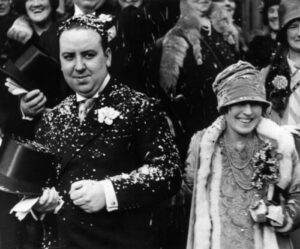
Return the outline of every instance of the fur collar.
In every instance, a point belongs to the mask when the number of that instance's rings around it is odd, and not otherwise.
[[[200,158],[201,166],[198,170],[196,182],[195,211],[195,221],[193,234],[195,234],[193,241],[194,249],[211,249],[211,237],[214,242],[213,248],[220,249],[220,226],[218,205],[221,176],[221,171],[218,165],[222,165],[222,157],[220,148],[217,144],[218,139],[226,127],[224,116],[220,116],[211,126],[206,129],[200,142]],[[266,118],[262,118],[256,129],[258,135],[263,139],[267,138],[276,141],[278,145],[277,150],[282,156],[280,163],[280,179],[277,185],[286,190],[292,178],[292,168],[293,170],[292,155],[296,149],[292,135],[272,121]],[[255,248],[265,249],[270,248],[274,249],[278,248],[274,231],[271,227],[263,227],[261,232],[258,227],[255,230]],[[209,192],[207,190],[208,178],[212,173],[214,176],[211,182],[211,188]],[[271,239],[268,243],[262,243],[266,238]],[[212,228],[212,223],[214,226],[213,234],[211,234]]]

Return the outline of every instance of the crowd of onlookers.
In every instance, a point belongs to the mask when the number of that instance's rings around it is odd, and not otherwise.
[[[160,100],[183,162],[185,160],[188,145],[192,136],[196,131],[206,128],[218,117],[217,102],[212,86],[217,74],[230,65],[240,60],[247,60],[264,74],[268,100],[272,102],[271,118],[281,125],[298,125],[300,121],[298,91],[300,76],[300,47],[298,39],[300,39],[300,1],[282,1],[282,6],[279,10],[280,0],[264,0],[261,12],[265,29],[248,43],[241,28],[234,19],[237,2],[233,0],[81,0],[66,1],[52,0],[0,0],[0,64],[4,65],[9,59],[14,63],[28,57],[27,50],[33,47],[49,56],[59,64],[59,44],[57,34],[60,22],[72,16],[87,14],[99,15],[110,14],[114,16],[114,25],[110,30],[110,46],[112,54],[112,60],[109,72],[112,77],[135,89]],[[53,75],[44,75],[45,79],[34,86],[40,91],[31,91],[30,98],[17,97],[10,94],[5,85],[7,75],[0,74],[0,121],[1,133],[31,138],[35,130],[35,125],[41,113],[59,103],[72,92],[59,70]],[[178,196],[165,205],[158,216],[165,221],[157,226],[162,230],[162,248],[181,248],[185,243],[189,204]],[[5,244],[21,243],[20,248],[31,248],[39,236],[42,228],[29,222],[22,225],[6,215],[10,205],[0,207],[0,248],[6,249]],[[1,193],[0,198],[9,203],[14,203],[18,197]],[[4,227],[17,231],[17,235],[4,237],[2,231]]]
[[[74,0],[74,6],[70,1],[44,0],[28,1],[30,0],[1,1],[1,53],[1,65],[9,59],[15,61],[20,58],[29,47],[33,45],[59,62],[57,31],[57,27],[60,22],[73,15],[90,13],[101,14],[111,14],[115,16],[115,27],[111,46],[113,55],[110,71],[113,76],[131,87],[148,95],[161,99],[173,124],[173,129],[183,154],[191,136],[194,132],[207,126],[217,116],[216,105],[216,100],[212,92],[211,85],[216,75],[227,66],[241,59],[247,60],[260,69],[267,66],[278,45],[276,35],[279,29],[278,7],[279,1],[265,1],[262,10],[262,18],[266,27],[263,34],[257,36],[248,44],[241,28],[234,20],[234,15],[237,4],[234,0],[220,1],[203,1],[181,0],[167,1],[147,0],[127,1],[123,0],[113,1],[88,1]],[[58,71],[57,77],[43,83],[36,87],[43,91],[38,98],[46,98],[45,107],[53,107],[71,92]],[[4,86],[0,93],[4,96],[2,108],[1,127],[4,132],[18,132],[16,126],[11,124],[15,117],[11,114],[19,110],[8,111],[12,101]],[[4,75],[1,80],[5,82]]]

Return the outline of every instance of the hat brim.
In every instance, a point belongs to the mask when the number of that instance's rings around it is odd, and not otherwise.
[[[23,74],[10,59],[7,62],[0,67],[0,72],[1,72],[6,76],[12,78],[18,84],[26,90],[28,90],[29,91],[34,89],[31,82],[27,79],[26,75]]]
[[[0,191],[3,191],[8,193],[21,195],[34,196],[38,196],[42,194],[42,187],[37,185],[26,182],[19,180],[14,179],[6,176],[2,174],[0,174]]]
[[[218,106],[218,109],[219,111],[225,107],[227,107],[238,103],[247,102],[255,102],[260,103],[265,106],[267,107],[265,108],[271,107],[271,102],[268,101],[256,96],[250,97],[252,96],[246,96],[248,97],[243,97],[236,99],[233,100],[226,103],[221,106]]]
[[[282,43],[285,42],[286,38],[285,39],[286,35],[287,27],[293,22],[297,20],[300,20],[300,12],[299,15],[296,16],[291,18],[288,20],[287,21],[280,29],[277,34],[277,41]]]

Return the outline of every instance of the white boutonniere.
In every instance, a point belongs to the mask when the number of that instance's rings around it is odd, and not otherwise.
[[[71,111],[70,106],[66,105],[63,106],[59,109],[61,113],[61,114],[66,115],[70,115],[71,113]]]
[[[104,123],[108,125],[110,125],[114,122],[112,121],[117,118],[121,113],[113,108],[111,107],[103,107],[103,108],[96,110],[98,119],[99,124],[100,123]]]
[[[275,88],[275,89],[279,90],[283,90],[287,88],[288,84],[288,81],[285,76],[279,75],[278,75],[273,79],[272,83]]]
[[[113,20],[111,19],[113,19],[111,15],[105,14],[101,14],[98,16],[98,20],[102,22],[109,22]]]

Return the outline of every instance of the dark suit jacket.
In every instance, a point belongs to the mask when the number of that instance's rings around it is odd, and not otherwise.
[[[159,110],[156,102],[142,94],[134,91],[116,81],[111,80],[102,93],[87,117],[85,122],[80,124],[78,118],[78,106],[75,95],[69,97],[51,111],[45,114],[36,135],[37,141],[48,146],[57,155],[59,162],[56,167],[57,172],[56,185],[65,202],[64,206],[57,216],[58,220],[58,233],[62,244],[69,248],[95,249],[102,248],[144,248],[157,248],[154,229],[151,223],[151,208],[159,202],[173,195],[178,189],[180,184],[179,157],[163,113]],[[119,207],[119,211],[109,212],[103,210],[97,213],[89,214],[73,205],[68,196],[71,183],[84,179],[102,180],[106,178],[112,181],[117,196]],[[109,125],[98,121],[96,111],[105,107],[111,107],[120,112],[120,115],[113,120],[113,124]]]

